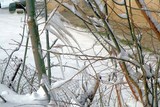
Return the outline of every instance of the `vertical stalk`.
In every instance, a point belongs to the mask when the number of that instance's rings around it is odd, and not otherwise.
[[[158,90],[157,92],[158,84],[158,78],[160,66],[160,59],[158,59],[157,64],[156,70],[155,71],[155,75],[154,88],[154,96],[153,94],[154,98],[154,104],[153,102],[154,107],[158,107]]]
[[[36,68],[37,73],[38,71],[38,76],[39,82],[41,81],[43,73],[44,74],[46,74],[46,71],[44,62],[43,58],[41,45],[39,36],[38,27],[36,23],[35,5],[35,0],[26,0],[26,5],[28,17],[28,24],[30,36],[32,47],[34,59]],[[49,101],[50,99],[50,94],[49,96],[48,91],[46,87],[44,86],[41,87],[44,89],[44,90],[48,98]]]
[[[36,19],[35,8],[35,0],[26,0],[26,4],[28,17],[28,22],[27,20],[28,24],[29,30],[31,41],[33,53],[35,63],[36,69],[37,73],[38,71],[38,75],[39,81],[40,81],[42,77],[42,74],[46,74],[45,66],[42,54],[41,45],[39,36],[38,27],[36,23]]]
[[[130,8],[131,19],[130,20],[129,13],[127,6],[126,0],[124,0],[124,4],[127,16],[127,18],[129,26],[130,32],[132,39],[133,43],[135,40],[135,34],[133,22],[132,15],[131,7]],[[131,6],[130,4],[131,4],[131,1],[129,0],[129,6]]]
[[[50,52],[48,50],[46,55],[47,55],[47,60],[48,70],[48,74],[49,84],[51,84],[51,71],[50,58]],[[46,29],[45,33],[46,31],[46,46],[47,50],[51,49],[50,48],[49,37],[49,33],[47,29]],[[45,8],[45,23],[48,19],[48,17],[47,12],[48,14],[47,8],[47,4],[46,0],[44,0]]]
[[[17,86],[17,90],[16,90],[18,94],[19,90],[21,79],[25,69],[25,65],[27,52],[28,48],[27,50],[28,46],[29,40],[29,37],[27,37],[25,49],[23,60],[24,60],[22,66],[22,73],[21,71],[20,76],[18,80]]]
[[[119,88],[121,87],[117,85],[115,85],[116,94],[117,94],[118,103],[119,107],[122,107],[121,97]]]
[[[17,85],[17,90],[15,91],[19,92],[19,89],[22,76],[24,71],[26,58],[28,48],[27,50],[28,47],[29,39],[28,35],[27,37],[25,49],[23,60],[22,71],[19,78]],[[26,30],[26,25],[24,24],[23,30],[23,35],[24,37],[25,28]],[[25,24],[26,20],[26,10],[25,13],[24,22]]]

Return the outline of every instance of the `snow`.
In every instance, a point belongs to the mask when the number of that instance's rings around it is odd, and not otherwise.
[[[101,12],[105,14],[105,10],[106,12],[105,8],[105,4],[103,0],[95,0],[96,4],[98,5]]]
[[[22,29],[24,16],[23,14],[19,14],[13,13],[15,14],[10,14],[8,10],[6,9],[0,9],[0,20],[1,22],[0,27],[1,31],[0,38],[1,36],[0,43],[0,47],[4,48],[5,49],[10,49],[7,51],[9,55],[15,47],[16,47],[18,46],[13,44],[17,44],[16,43],[12,41],[14,40],[19,42],[21,39],[20,33],[21,35],[22,33]],[[23,47],[19,49],[20,52],[16,52],[12,55],[16,56],[20,56],[23,60],[23,56],[25,48]],[[5,58],[9,56],[5,53],[5,52],[0,49],[0,59],[4,59]],[[32,51],[30,47],[28,50],[28,52],[30,57],[27,58],[27,63],[28,61],[28,60],[32,60],[33,58]],[[25,42],[27,37],[27,36],[25,33],[24,40]],[[32,61],[28,62],[34,65],[35,64],[30,62]],[[24,43],[21,45],[25,45]],[[7,20],[6,18],[7,16]],[[5,28],[4,26],[5,24]],[[7,27],[7,31],[6,29]]]
[[[155,26],[160,33],[160,27],[159,23],[152,15],[150,11],[145,11],[146,15],[148,16],[151,21]],[[144,0],[139,0],[139,1],[142,6],[142,10],[148,10],[147,6]]]
[[[127,60],[129,60],[129,57],[127,52],[124,51],[126,50],[121,49],[121,51],[117,57],[117,58],[121,58]]]
[[[70,0],[76,5],[78,5],[79,1],[80,0]]]
[[[0,0],[1,8],[5,8],[9,7],[9,4],[13,2],[17,1],[19,0]]]
[[[66,92],[65,94],[69,95],[72,99],[72,103],[73,102],[80,105],[77,99],[76,92],[81,94],[78,89],[74,94],[68,89],[73,86],[72,82],[77,85],[81,84],[90,86],[85,89],[89,89],[86,94],[92,94],[93,90],[93,86],[95,81],[91,81],[94,79],[85,79],[91,75],[95,75],[95,70],[101,77],[102,85],[105,85],[99,90],[104,90],[107,94],[110,93],[110,90],[105,91],[106,88],[125,82],[123,79],[124,75],[121,73],[119,73],[119,67],[115,68],[110,60],[108,60],[93,62],[92,61],[89,63],[85,60],[80,62],[78,67],[75,62],[75,58],[71,57],[67,57],[64,55],[60,55],[59,61],[55,60],[56,58],[53,59],[54,61],[53,65],[59,64],[74,67],[76,68],[74,69],[54,67],[52,69],[53,77],[60,78],[56,80],[52,79],[53,83],[52,86],[48,85],[47,79],[48,79],[46,75],[43,75],[42,78],[41,85],[44,85],[54,93],[62,90]],[[89,55],[100,55],[106,57],[106,51],[102,50],[102,46],[95,44],[96,42],[95,38],[90,33],[83,29],[78,28],[74,29],[69,28],[73,26],[71,26],[62,22],[63,19],[59,13],[52,12],[51,16],[49,18],[50,20],[46,26],[45,24],[45,28],[49,30],[51,35],[50,36],[50,41],[54,42],[53,41],[58,38],[58,42],[53,46],[51,50],[45,50],[47,51],[51,51],[55,50],[61,53],[62,52],[67,53],[69,49],[66,49],[65,45],[72,45],[73,47],[77,47],[84,51],[83,55],[84,54]],[[48,104],[46,96],[44,91],[41,86],[37,91],[30,93],[22,95],[16,93],[12,91],[5,86],[0,83],[0,94],[3,98],[7,100],[7,104],[0,100],[0,107],[12,107],[17,106],[28,107],[32,106],[33,107],[39,107],[44,105],[47,106]],[[23,30],[19,27],[23,24],[21,20],[25,16],[16,14],[10,14],[5,10],[0,10],[0,20],[3,24],[0,24],[1,34],[0,45],[4,48],[14,49],[15,45],[9,45],[12,41],[10,40],[11,38],[20,41],[19,33]],[[127,101],[129,93],[124,89],[126,104],[130,107],[142,107],[142,104],[140,102],[136,101],[132,98]],[[132,61],[133,63],[138,65],[136,61],[130,59],[129,55],[131,55],[135,52],[127,52],[122,49],[117,58],[121,58],[127,60]],[[137,81],[137,77],[141,74],[140,72],[136,73],[132,67],[128,63],[127,68],[132,78]],[[34,63],[31,49],[28,50],[27,63],[25,64],[30,64],[34,67]],[[23,46],[18,52],[14,53],[14,55],[23,58],[24,50]],[[43,32],[41,36],[42,48],[45,49],[45,37]],[[0,60],[8,56],[1,50],[0,51]],[[105,81],[106,77],[108,74],[113,77],[111,81]],[[151,77],[152,76],[148,73],[149,69],[146,65],[144,67],[147,72],[147,75]],[[112,40],[108,40],[108,44],[115,46]],[[95,68],[93,69],[90,67],[87,68],[86,66],[90,66],[90,63],[92,63]],[[115,99],[117,99],[115,95],[111,99],[115,105]],[[76,55],[81,53],[75,49]],[[50,106],[55,103],[51,101],[49,104]],[[114,31],[108,23],[107,23],[111,30]],[[43,30],[43,25],[39,28]],[[96,95],[98,100],[99,96],[100,95]],[[94,46],[94,49],[90,49],[90,48]],[[5,31],[5,28],[10,29]],[[64,69],[63,75],[61,73]],[[10,53],[12,50],[7,51]],[[55,58],[55,55],[51,56]],[[74,78],[74,81],[70,81]],[[103,98],[109,98],[107,96]],[[106,101],[108,99],[102,99]],[[96,105],[96,102],[92,102]],[[83,78],[84,80],[78,80],[81,79]],[[82,90],[84,88],[81,86]],[[73,50],[70,51],[73,52]],[[25,36],[26,38],[26,33]],[[82,75],[77,75],[80,74]],[[107,82],[107,86],[106,85]]]
[[[80,17],[82,17],[81,13],[76,9],[74,5],[71,5],[67,3],[61,3],[66,7],[76,15]]]
[[[127,104],[127,107],[143,107],[142,103],[133,99],[134,98],[130,98],[130,99]]]
[[[56,82],[52,85],[52,89],[55,89],[60,87],[66,83],[66,82],[70,80],[60,80]]]
[[[96,25],[94,26],[102,26],[103,28],[104,25],[102,21],[102,19],[99,19],[95,17],[89,17],[89,18],[92,22],[92,23]]]
[[[144,66],[143,64],[144,69],[146,73],[147,78],[151,78],[154,74],[155,73],[151,70],[150,66],[145,64]],[[153,73],[153,74],[152,75],[152,73]]]
[[[68,31],[67,30],[65,27],[64,23],[62,21],[64,18],[57,12],[55,12],[53,11],[50,16],[49,19],[49,20],[46,26],[46,29],[52,33],[58,38],[63,41],[63,44],[64,42],[67,46],[67,44],[71,46],[72,46],[72,43],[70,43],[68,36],[72,39],[74,39],[72,40],[76,43],[78,43],[71,33]]]
[[[138,62],[134,59],[129,57],[130,56],[134,53],[132,53],[127,51],[127,53],[125,50],[121,49],[121,51],[118,55],[117,58],[123,61],[123,60],[126,61],[127,61],[137,66],[140,66]]]
[[[119,1],[117,0],[113,0],[116,4],[120,5],[124,5],[125,1],[123,0]]]
[[[127,19],[128,18],[126,13],[121,13],[123,14],[118,14],[118,16],[124,19]]]
[[[17,106],[30,107],[30,106],[37,107],[43,107],[43,105],[47,105],[47,99],[45,94],[42,88],[41,87],[36,91],[38,92],[34,92],[31,94],[22,95],[16,94],[16,93],[12,91],[4,85],[0,84],[0,95],[8,102],[4,103],[4,102],[0,100],[0,107],[13,107]]]

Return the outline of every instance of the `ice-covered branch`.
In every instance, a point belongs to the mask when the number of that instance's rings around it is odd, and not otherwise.
[[[119,1],[117,0],[113,0],[113,2],[119,5],[124,5],[125,4],[124,0]]]
[[[141,12],[143,15],[145,19],[146,19],[150,26],[157,36],[157,37],[159,40],[160,42],[160,25],[156,19],[152,16],[150,11],[146,11],[144,10],[148,10],[147,7],[147,6],[144,0],[135,0],[139,8],[143,8],[141,10]]]

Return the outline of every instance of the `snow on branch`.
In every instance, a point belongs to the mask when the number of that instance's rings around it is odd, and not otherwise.
[[[54,10],[53,10],[49,17],[46,25],[45,28],[55,36],[62,41],[65,45],[69,45],[70,47],[69,49],[68,47],[68,51],[70,51],[70,48],[74,54],[75,53],[76,53],[74,48],[71,48],[73,47],[73,43],[74,42],[76,46],[77,45],[80,50],[81,50],[81,48],[78,42],[73,36],[66,28],[64,24],[63,19],[65,19],[60,13]],[[77,66],[79,66],[78,61],[76,56],[75,59],[76,57]],[[73,41],[73,42],[70,42],[72,41]]]
[[[159,32],[160,30],[160,25],[156,19],[152,16],[150,11],[145,11],[145,12],[150,19],[154,24],[158,30]],[[142,4],[142,9],[143,9],[147,10],[147,6],[144,1],[145,0],[140,0],[141,6]]]
[[[101,12],[105,14],[106,13],[105,4],[104,0],[95,0],[96,4],[98,5]]]
[[[76,15],[80,17],[82,17],[81,13],[76,9],[74,5],[70,5],[67,3],[61,3],[66,7]]]
[[[80,1],[78,0],[70,0],[76,5],[78,5]]]
[[[154,77],[154,73],[156,73],[150,68],[152,67],[146,64],[144,65],[143,66],[143,67],[146,73],[146,75],[148,79]]]
[[[119,17],[125,19],[127,19],[128,18],[126,13],[121,13],[123,14],[118,14]]]
[[[90,21],[94,24],[93,25],[100,27],[98,26],[103,27],[104,25],[104,24],[102,20],[103,19],[99,19],[95,17],[89,17]]]
[[[45,28],[59,39],[64,43],[69,45],[72,46],[72,45],[68,37],[68,36],[78,45],[79,49],[80,47],[77,41],[73,36],[66,28],[64,24],[63,20],[67,20],[57,11],[55,13],[55,10],[53,10],[48,19],[47,24],[45,27]]]
[[[152,29],[156,34],[160,42],[160,25],[156,19],[152,16],[150,11],[146,11],[144,10],[148,10],[147,7],[147,6],[144,0],[136,0],[136,2],[139,8],[141,8],[141,13],[142,13],[144,17],[147,21]]]
[[[138,82],[138,80],[142,77],[142,73],[140,72],[136,72],[133,68],[133,67],[128,64],[125,65],[127,65],[127,69],[131,78],[136,82]]]
[[[127,62],[129,62],[134,65],[138,67],[140,67],[140,65],[137,61],[132,58],[129,57],[129,52],[128,54],[125,50],[121,49],[121,52],[118,54],[117,59],[121,59],[123,62],[123,60]]]
[[[119,5],[124,5],[124,0],[119,1],[117,0],[113,0],[113,2]]]

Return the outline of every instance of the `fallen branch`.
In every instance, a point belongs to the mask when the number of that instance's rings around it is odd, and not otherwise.
[[[4,101],[5,104],[7,102],[0,94],[0,98]]]

